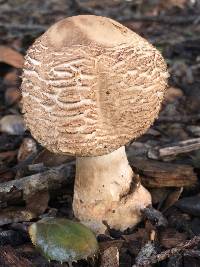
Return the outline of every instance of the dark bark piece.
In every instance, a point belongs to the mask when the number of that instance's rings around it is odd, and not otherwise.
[[[186,251],[187,256],[185,257],[184,258],[184,267],[198,267],[200,266],[199,251],[189,250]],[[192,253],[191,254],[191,255],[188,254]],[[184,254],[185,256],[185,253]]]
[[[174,256],[170,257],[170,258],[167,264],[167,267],[183,267],[183,256],[181,255],[178,255]]]
[[[10,245],[13,246],[21,245],[22,244],[28,240],[28,238],[25,232],[12,230],[8,230],[0,232],[0,246]]]
[[[175,206],[180,209],[184,212],[188,213],[188,214],[196,216],[200,216],[200,195],[198,195],[191,197],[183,198],[179,200],[175,203]]]
[[[10,246],[3,246],[5,247],[0,247],[0,266],[3,267],[12,267],[10,266],[17,267],[34,267],[33,265],[29,260],[22,257],[17,254],[14,249]]]
[[[46,191],[41,191],[39,192],[34,193],[36,194],[32,194],[28,196],[27,195],[25,199],[26,203],[26,208],[32,212],[38,215],[43,214],[47,208],[48,207],[49,197],[49,193]]]
[[[191,187],[197,184],[197,176],[194,171],[193,167],[190,166],[190,165],[159,162],[160,161],[151,160],[140,158],[129,158],[130,163],[133,168],[137,172],[141,175],[143,185],[146,187],[154,187],[152,188],[159,187]]]
[[[169,208],[174,205],[174,204],[179,198],[183,190],[183,187],[179,187],[181,188],[175,188],[175,189],[173,188],[168,194],[161,209],[162,211],[163,212],[164,212]]]
[[[154,225],[157,227],[161,227],[162,226],[164,227],[168,225],[168,223],[167,219],[163,216],[161,212],[157,210],[152,207],[149,207],[145,208],[141,211],[144,216]]]

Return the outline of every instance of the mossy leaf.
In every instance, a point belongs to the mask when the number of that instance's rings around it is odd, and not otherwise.
[[[98,250],[98,244],[95,236],[92,231],[85,226],[80,223],[74,222],[67,219],[61,218],[45,218],[33,224],[29,227],[29,232],[32,242],[45,257],[49,260],[55,260],[61,262],[71,262],[83,259],[87,259],[89,257],[94,257]]]

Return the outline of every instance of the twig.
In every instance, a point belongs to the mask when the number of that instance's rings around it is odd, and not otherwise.
[[[8,30],[12,30],[17,31],[15,30],[24,31],[34,31],[41,32],[45,31],[48,27],[48,25],[31,24],[20,24],[4,23],[0,23],[0,28],[2,28]]]
[[[62,165],[60,166],[41,173],[32,175],[0,184],[0,204],[4,203],[8,201],[12,200],[26,199],[29,195],[33,195],[39,192],[44,191],[58,190],[62,188],[63,185],[71,183],[73,181],[75,168],[74,169],[74,164],[68,164],[66,165]]]
[[[157,263],[177,254],[182,253],[187,249],[193,247],[195,247],[200,241],[200,236],[196,236],[190,240],[179,244],[177,247],[170,249],[164,251],[159,254],[151,256],[149,259],[144,259],[142,263],[136,263],[138,264],[131,266],[134,267],[144,267],[153,264]]]
[[[183,24],[198,23],[200,16],[198,15],[193,15],[185,17],[186,16],[174,16],[176,17],[168,16],[150,16],[138,15],[134,15],[127,18],[125,16],[120,18],[120,20],[124,22],[135,21],[153,22],[167,24],[173,25],[174,24],[178,25],[177,24],[181,25]]]
[[[162,123],[175,123],[179,122],[181,123],[196,122],[198,120],[200,120],[200,114],[195,114],[195,115],[175,116],[176,117],[170,116],[160,116],[157,121],[157,122]]]
[[[190,139],[174,143],[169,146],[163,147],[156,147],[148,151],[148,157],[152,159],[160,159],[166,157],[179,155],[178,154],[186,153],[200,149],[200,138],[192,138],[194,139]]]

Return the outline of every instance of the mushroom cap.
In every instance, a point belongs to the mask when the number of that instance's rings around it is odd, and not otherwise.
[[[56,153],[81,156],[95,156],[109,153],[124,145],[131,140],[141,136],[150,126],[158,115],[166,86],[168,76],[165,62],[159,51],[137,34],[115,21],[104,17],[89,15],[80,15],[61,20],[49,28],[43,35],[39,37],[29,49],[25,58],[22,86],[23,109],[25,121],[33,136],[46,148]]]

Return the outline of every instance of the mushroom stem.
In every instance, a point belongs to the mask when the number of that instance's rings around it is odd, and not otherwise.
[[[106,225],[117,230],[123,231],[129,227],[132,227],[140,221],[141,217],[140,210],[151,203],[151,197],[148,191],[139,183],[134,181],[134,174],[128,162],[124,146],[123,146],[111,153],[106,155],[93,157],[78,157],[76,161],[76,175],[74,191],[73,209],[76,217],[83,223],[91,228],[97,233],[104,233],[107,229]]]

